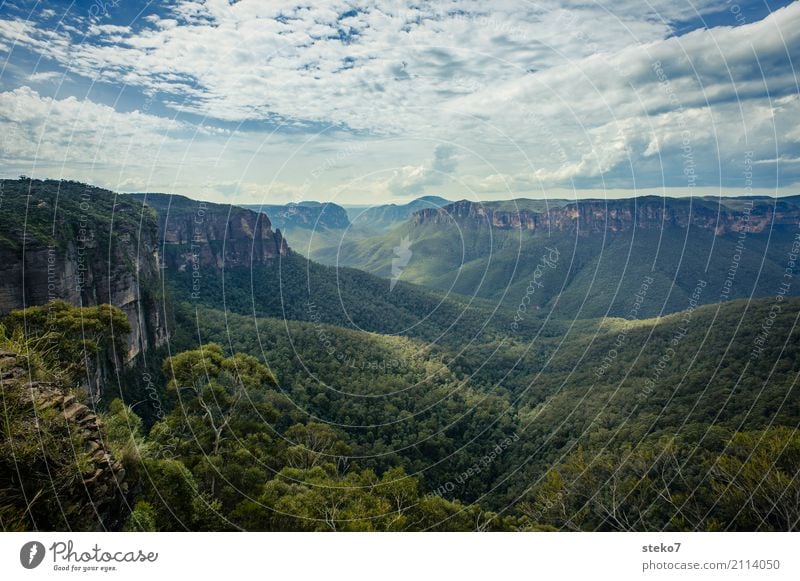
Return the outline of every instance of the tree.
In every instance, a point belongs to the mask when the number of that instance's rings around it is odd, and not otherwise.
[[[253,357],[238,353],[228,358],[219,345],[211,344],[170,357],[164,364],[164,373],[169,380],[167,388],[177,394],[178,405],[164,420],[156,424],[151,431],[155,456],[180,460],[191,475],[196,487],[192,497],[202,496],[198,506],[213,517],[218,513],[230,514],[241,503],[260,494],[262,485],[280,469],[286,448],[283,438],[276,437],[275,422],[279,416],[273,406],[275,381],[273,374]],[[230,525],[217,521],[224,529]],[[206,527],[214,520],[206,518]]]
[[[713,508],[716,513],[722,513],[717,520],[730,530],[789,531],[797,530],[800,519],[800,436],[796,429],[785,427],[774,427],[763,431],[736,433],[730,440],[724,454],[710,464],[711,487],[719,499]]]

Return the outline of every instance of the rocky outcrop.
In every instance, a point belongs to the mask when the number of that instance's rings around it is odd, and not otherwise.
[[[438,209],[423,209],[412,215],[411,222],[416,225],[458,223],[471,223],[475,225],[490,225],[495,228],[509,229],[575,232],[582,235],[606,232],[623,232],[638,228],[660,229],[669,226],[684,228],[691,226],[712,230],[718,234],[740,231],[745,228],[750,232],[757,233],[768,229],[773,225],[797,224],[800,219],[800,207],[796,198],[774,200],[764,198],[736,199],[737,203],[728,206],[709,203],[707,199],[691,203],[686,199],[673,199],[648,196],[629,200],[589,200],[566,204],[543,211],[498,208],[492,203],[483,204],[466,201],[459,201]]]
[[[0,384],[7,399],[6,404],[13,410],[6,419],[10,426],[8,434],[13,438],[23,438],[26,431],[24,425],[15,430],[15,425],[35,418],[40,430],[58,431],[58,435],[51,433],[39,438],[40,446],[47,446],[51,437],[79,443],[80,449],[57,447],[37,450],[37,463],[41,462],[44,466],[28,466],[17,472],[22,481],[14,484],[33,490],[43,484],[25,481],[39,469],[46,470],[56,479],[54,471],[59,473],[59,483],[64,475],[75,474],[74,483],[67,489],[59,489],[57,493],[61,502],[68,503],[69,515],[60,515],[68,520],[79,519],[82,527],[93,521],[95,530],[118,529],[127,511],[129,490],[125,469],[106,446],[101,421],[96,414],[61,385],[46,381],[30,381],[31,372],[25,359],[12,352],[0,351]],[[51,522],[47,516],[39,515],[34,522],[40,526],[42,521]],[[7,442],[12,448],[22,442]]]
[[[74,182],[51,180],[0,180],[3,199],[0,232],[0,317],[12,310],[43,304],[54,299],[62,299],[76,305],[90,306],[106,303],[119,307],[128,316],[132,330],[123,340],[127,348],[123,356],[125,362],[132,363],[147,349],[162,345],[167,339],[167,326],[158,296],[161,288],[158,249],[158,227],[155,216],[135,200],[123,198],[109,191]]]
[[[119,514],[121,507],[122,499],[128,492],[128,484],[125,479],[126,472],[122,465],[105,446],[102,431],[102,423],[95,413],[82,403],[76,400],[75,395],[70,395],[56,389],[50,384],[38,383],[27,386],[35,396],[37,411],[52,408],[58,411],[83,442],[83,449],[88,455],[90,464],[87,476],[82,479],[82,483],[93,503],[101,514]]]
[[[269,264],[276,258],[289,252],[288,244],[279,230],[273,231],[268,215],[243,208],[193,200],[182,196],[162,194],[133,194],[157,212],[159,224],[159,235],[163,245],[163,257],[166,267],[180,271],[198,267],[232,268],[240,266],[249,267]]]

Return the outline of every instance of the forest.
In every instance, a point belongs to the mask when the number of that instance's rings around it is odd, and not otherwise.
[[[287,249],[252,267],[218,268],[212,258],[202,265],[200,290],[184,267],[181,241],[158,252],[154,209],[132,198],[90,189],[96,213],[80,217],[80,196],[62,197],[57,211],[53,183],[6,183],[6,189],[29,187],[29,200],[42,215],[55,210],[67,226],[83,219],[98,236],[87,246],[89,259],[113,248],[124,268],[136,268],[128,244],[167,264],[159,269],[138,258],[140,293],[136,307],[112,304],[119,293],[105,292],[110,301],[86,305],[89,288],[76,300],[56,298],[7,310],[0,322],[0,378],[3,412],[0,446],[0,526],[3,530],[264,531],[796,531],[800,514],[800,405],[796,390],[800,361],[797,321],[800,299],[784,294],[703,304],[704,285],[687,286],[684,308],[651,316],[653,294],[628,295],[623,314],[565,318],[552,309],[527,309],[404,282],[390,288],[387,280],[355,269],[323,266]],[[72,230],[39,224],[25,241],[9,230],[0,241],[0,250],[17,257],[20,246],[53,245],[67,258]],[[98,270],[89,272],[102,285],[131,281],[121,270],[104,279]],[[206,220],[226,208],[208,204]],[[80,184],[66,183],[65,191],[81,191]],[[134,228],[138,215],[147,229]],[[194,205],[178,209],[192,216]]]

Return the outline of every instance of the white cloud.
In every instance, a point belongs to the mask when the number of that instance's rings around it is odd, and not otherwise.
[[[27,80],[32,83],[45,83],[58,80],[63,78],[63,73],[58,72],[54,71],[46,71],[42,72],[38,72],[30,74]]]
[[[460,179],[483,191],[503,192],[509,186],[527,191],[579,182],[623,181],[679,184],[684,180],[682,155],[688,130],[695,159],[709,180],[734,171],[746,147],[763,160],[794,159],[799,155],[797,80],[786,59],[800,54],[800,2],[780,10],[760,22],[673,35],[673,23],[728,8],[716,2],[635,1],[485,2],[470,0],[408,4],[378,0],[328,0],[301,5],[283,2],[209,0],[172,3],[168,13],[148,16],[130,26],[98,22],[82,27],[73,22],[56,30],[31,22],[0,18],[0,51],[17,44],[59,64],[69,75],[137,88],[177,111],[196,113],[218,121],[264,120],[312,133],[332,125],[368,142],[382,136],[415,143],[417,147],[379,147],[350,161],[362,165],[351,172],[330,167],[311,193],[331,191],[350,178],[385,195],[416,195],[432,188],[457,188]],[[206,180],[237,183],[280,183],[286,188],[302,186],[309,171],[325,162],[321,155],[304,148],[305,161],[287,157],[303,140],[262,131],[239,134],[204,126],[200,138],[218,139],[213,146],[177,143],[155,115],[122,114],[88,101],[84,112],[71,100],[49,101],[23,93],[12,98],[33,101],[35,113],[72,119],[60,128],[41,128],[34,117],[4,121],[10,150],[49,159],[115,161],[105,143],[130,143],[137,165],[154,165],[153,152],[158,152],[160,164],[197,163],[197,159],[213,160]],[[279,156],[254,166],[252,151]],[[54,73],[31,72],[29,82],[51,80]],[[433,155],[431,143],[453,143]],[[46,134],[44,142],[15,142]],[[92,129],[99,124],[105,129],[101,138]]]
[[[3,154],[7,159],[35,159],[75,161],[100,164],[118,163],[126,159],[135,160],[139,166],[143,161],[155,159],[159,148],[166,142],[170,142],[170,133],[181,128],[180,124],[171,120],[139,112],[119,113],[111,107],[71,97],[60,100],[41,96],[31,88],[24,86],[12,91],[0,93],[0,127],[5,135]]]

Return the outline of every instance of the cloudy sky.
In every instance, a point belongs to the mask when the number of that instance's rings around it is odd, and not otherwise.
[[[615,197],[639,194],[800,194],[800,74],[800,2],[705,0],[523,0],[353,1],[229,0],[146,2],[131,0],[84,0],[72,2],[0,2],[0,175],[80,179],[120,191],[168,191],[211,200],[261,203],[322,199],[348,203],[373,203],[436,194],[453,199],[505,199],[515,197]]]

